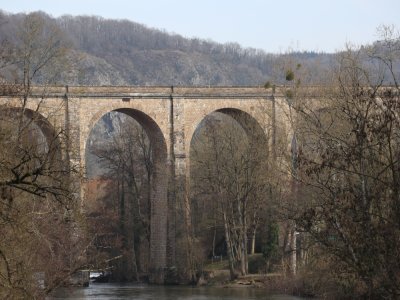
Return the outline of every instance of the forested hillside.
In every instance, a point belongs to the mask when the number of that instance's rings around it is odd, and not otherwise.
[[[185,38],[126,21],[105,20],[97,17],[63,17],[56,19],[42,13],[11,15],[0,12],[0,274],[0,299],[46,299],[60,286],[67,285],[77,271],[104,271],[101,281],[184,284],[257,287],[266,286],[264,298],[269,291],[328,299],[400,299],[400,33],[392,26],[380,26],[375,44],[356,47],[348,46],[337,54],[295,53],[273,55],[239,46]],[[84,118],[96,119],[104,105],[92,100],[92,106],[103,106],[92,116],[67,94],[54,105],[46,87],[57,84],[127,85],[264,85],[273,94],[273,84],[280,84],[277,100],[248,103],[250,111],[227,101],[215,106],[211,102],[195,104],[204,107],[195,114],[204,118],[188,130],[185,110],[198,109],[192,104],[176,103],[174,94],[170,99],[170,117],[155,120],[139,102],[126,103],[120,97],[111,99],[108,112],[93,127],[81,126]],[[89,137],[84,141],[85,157],[80,157],[81,143],[90,127]],[[154,102],[158,110],[167,108]],[[161,132],[172,135],[164,139]]]
[[[243,48],[237,43],[220,44],[212,41],[208,41],[195,38],[189,39],[176,34],[171,34],[161,30],[153,29],[137,23],[126,20],[110,20],[92,16],[63,16],[59,18],[54,18],[43,13],[39,13],[45,20],[47,26],[55,26],[60,29],[62,38],[66,41],[70,49],[69,53],[71,68],[68,78],[63,77],[58,80],[60,84],[81,85],[259,85],[264,83],[268,80],[279,82],[276,74],[283,73],[276,70],[289,60],[293,60],[314,70],[304,80],[308,81],[320,77],[324,69],[332,60],[333,55],[309,52],[286,55],[268,54],[261,50],[249,48]],[[0,12],[0,36],[2,41],[17,42],[16,36],[23,20],[24,14],[9,14],[5,12]],[[260,37],[261,40],[269,37]]]

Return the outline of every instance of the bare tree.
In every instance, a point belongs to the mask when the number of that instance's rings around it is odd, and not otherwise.
[[[329,273],[339,285],[347,286],[351,296],[363,296],[369,298],[398,298],[400,293],[399,268],[399,199],[399,120],[399,98],[398,73],[395,63],[399,61],[399,37],[385,29],[383,40],[369,47],[359,49],[349,48],[344,52],[339,54],[334,86],[321,90],[323,96],[310,105],[309,101],[302,102],[298,107],[301,146],[299,179],[305,184],[304,189],[307,200],[301,214],[297,215],[296,222],[300,229],[308,233],[316,245],[320,266],[328,264]]]
[[[0,243],[0,297],[5,298],[35,298],[42,297],[67,280],[69,276],[84,264],[83,234],[80,230],[79,214],[70,175],[75,171],[65,167],[70,165],[62,161],[62,142],[66,137],[63,131],[53,128],[48,120],[40,114],[41,101],[36,102],[36,108],[27,109],[31,101],[32,86],[34,82],[51,83],[49,76],[54,66],[59,64],[64,49],[61,41],[54,31],[44,27],[38,14],[27,15],[19,33],[16,43],[6,43],[10,50],[4,52],[6,63],[3,69],[5,83],[13,86],[12,96],[20,96],[21,106],[17,108],[6,105],[0,107],[0,222],[1,226]],[[14,70],[15,78],[8,78],[9,70]]]
[[[240,270],[240,273],[244,275],[248,273],[248,247],[249,233],[254,236],[264,208],[266,204],[266,199],[270,187],[266,171],[269,167],[267,158],[268,154],[266,145],[261,142],[263,138],[259,136],[256,138],[245,132],[244,127],[251,128],[249,124],[240,124],[236,121],[229,118],[222,121],[219,117],[215,118],[209,117],[194,138],[191,160],[192,183],[195,197],[194,203],[201,201],[211,201],[211,204],[205,204],[209,208],[213,206],[212,210],[219,214],[213,216],[223,229],[229,263],[231,278],[236,277],[236,269]]]
[[[113,192],[103,199],[108,202],[108,198],[116,198],[111,194],[114,193],[117,197],[118,217],[119,229],[116,230],[121,236],[122,244],[112,247],[117,252],[116,255],[123,255],[121,268],[113,273],[115,277],[120,273],[120,280],[131,280],[131,275],[133,271],[135,281],[139,279],[139,271],[147,271],[139,266],[141,266],[137,252],[141,245],[149,245],[150,241],[150,222],[151,200],[150,196],[152,180],[153,168],[152,151],[150,142],[143,128],[131,118],[123,118],[123,120],[119,119],[119,123],[110,140],[91,150],[100,160],[100,162],[107,171],[103,176],[111,180],[110,186],[114,186]],[[140,256],[144,255],[143,251],[139,251]],[[142,264],[148,266],[148,262]],[[92,211],[89,214],[97,213]],[[108,232],[109,235],[113,233]]]

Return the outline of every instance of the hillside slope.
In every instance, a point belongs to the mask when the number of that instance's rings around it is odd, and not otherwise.
[[[58,18],[53,18],[43,13],[38,12],[48,25],[52,24],[58,26],[63,33],[63,37],[67,42],[72,50],[70,54],[73,62],[73,69],[68,78],[63,78],[59,84],[82,85],[259,85],[268,80],[279,81],[276,77],[276,66],[289,60],[287,55],[268,54],[261,50],[242,47],[235,43],[221,44],[194,38],[188,39],[176,34],[170,34],[162,30],[152,29],[140,24],[125,20],[110,20],[92,16],[65,16]],[[0,11],[0,40],[6,39],[13,42],[17,42],[18,30],[21,26],[24,14],[8,14]],[[294,60],[303,65],[313,65],[326,66],[332,59],[332,55],[312,53],[295,53],[290,55],[290,60]],[[320,71],[313,77],[318,78]]]

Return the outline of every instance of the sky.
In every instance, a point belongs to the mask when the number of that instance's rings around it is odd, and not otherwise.
[[[110,0],[0,0],[0,9],[9,13],[29,12],[41,10],[55,17],[67,14],[72,15],[96,15],[104,18],[121,19],[126,19],[140,23],[152,28],[161,29],[171,33],[176,33],[189,38],[209,39],[220,43],[235,42],[244,47],[261,49],[271,53],[282,53],[293,50],[300,51],[334,52],[344,48],[347,42],[357,46],[378,40],[377,28],[382,25],[393,25],[400,30],[400,0],[260,0]]]

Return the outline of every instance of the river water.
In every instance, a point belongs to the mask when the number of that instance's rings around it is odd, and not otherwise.
[[[107,283],[105,284],[92,284],[86,288],[63,288],[58,290],[53,296],[47,299],[99,299],[103,300],[116,299],[155,300],[231,300],[240,299],[257,300],[261,299],[266,300],[299,300],[303,298],[286,295],[269,295],[263,289],[245,288],[218,288],[206,287],[202,288],[194,287],[159,286],[124,284],[113,284]]]

